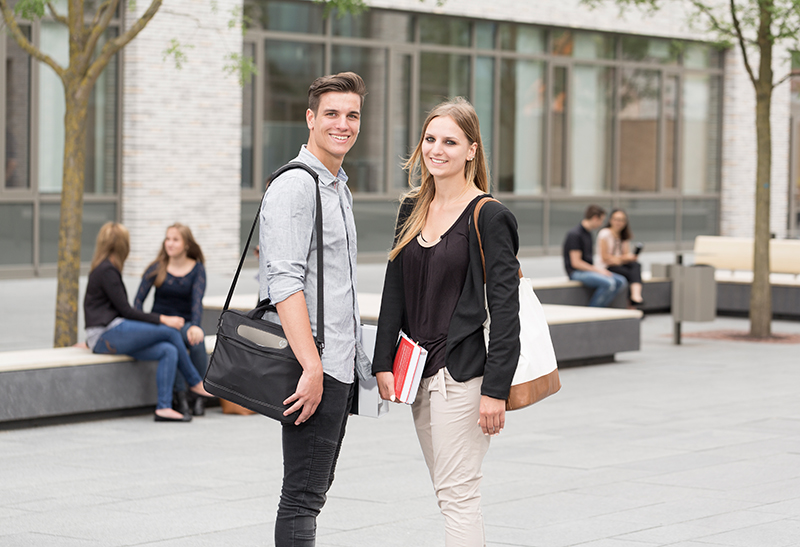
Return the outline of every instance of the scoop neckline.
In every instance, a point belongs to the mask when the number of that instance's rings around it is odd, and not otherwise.
[[[457,226],[467,211],[473,209],[477,201],[485,197],[490,197],[489,194],[482,194],[477,196],[467,204],[462,212],[459,216],[444,233],[443,233],[433,242],[427,242],[422,235],[422,229],[418,234],[416,239],[422,248],[432,248],[440,242]]]

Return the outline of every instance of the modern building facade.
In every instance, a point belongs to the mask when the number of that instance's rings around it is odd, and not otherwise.
[[[669,10],[651,18],[635,12],[622,15],[614,5],[590,11],[577,0],[457,0],[438,5],[435,0],[369,0],[370,10],[358,16],[326,17],[322,6],[305,0],[222,0],[212,5],[182,0],[154,19],[105,74],[95,90],[88,157],[83,256],[87,261],[98,226],[108,219],[120,219],[132,234],[131,270],[141,271],[156,252],[166,226],[177,220],[191,226],[206,252],[210,269],[229,271],[255,212],[268,174],[294,156],[308,135],[304,119],[307,86],[318,75],[352,69],[363,76],[369,88],[359,140],[346,159],[363,259],[384,259],[390,243],[399,195],[407,189],[407,178],[400,165],[417,140],[426,112],[444,98],[460,95],[472,101],[479,113],[492,175],[492,192],[517,214],[523,254],[558,253],[565,231],[578,222],[587,203],[627,209],[635,236],[653,250],[686,248],[698,234],[752,235],[755,183],[755,98],[738,50],[718,50],[705,35],[690,28],[684,13]],[[8,36],[0,48],[6,59],[0,77],[5,83],[5,184],[0,190],[0,275],[44,275],[54,269],[60,183],[58,83],[49,68],[32,64]],[[787,82],[773,92],[772,230],[779,237],[799,237],[800,191],[800,84]],[[224,71],[226,54],[239,51],[254,59],[258,74],[243,86]],[[43,21],[27,26],[33,41],[56,52],[66,44],[55,22]],[[192,46],[180,71],[163,54],[173,40]],[[779,51],[775,67],[778,74],[791,70],[789,54]],[[243,12],[248,27],[244,36],[226,23]],[[115,22],[114,33],[131,24],[136,13],[125,12]]]

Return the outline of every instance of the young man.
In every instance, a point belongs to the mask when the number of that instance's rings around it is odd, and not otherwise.
[[[271,182],[263,201],[260,220],[259,259],[260,296],[273,302],[289,343],[303,370],[296,392],[284,403],[291,405],[286,414],[301,411],[295,423],[282,425],[284,476],[275,529],[275,547],[314,546],[316,521],[334,477],[334,472],[354,391],[354,363],[364,355],[360,348],[360,320],[357,302],[356,265],[356,230],[352,209],[352,196],[346,184],[347,176],[341,167],[345,155],[355,143],[360,130],[360,118],[366,87],[360,75],[348,72],[319,78],[309,87],[309,108],[305,114],[310,138],[293,161],[305,163],[318,174],[323,213],[324,323],[325,348],[320,358],[313,336],[321,326],[317,324],[317,239],[315,231],[316,193],[313,177],[302,169],[289,170]]]
[[[563,252],[566,271],[570,279],[579,281],[585,285],[596,289],[590,301],[588,306],[599,307],[608,307],[616,296],[627,287],[627,281],[623,276],[593,265],[593,242],[591,232],[602,226],[606,213],[604,209],[596,205],[590,205],[585,212],[584,218],[579,225],[568,232],[564,241]]]

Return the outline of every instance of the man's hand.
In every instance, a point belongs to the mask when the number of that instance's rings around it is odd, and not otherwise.
[[[378,372],[376,376],[380,397],[385,400],[388,400],[394,402],[399,402],[396,397],[394,387],[394,378],[392,372]]]
[[[494,436],[499,435],[505,424],[505,400],[497,399],[486,396],[481,396],[480,409],[480,418],[478,424],[485,435]]]
[[[323,392],[323,373],[321,363],[316,367],[311,367],[305,368],[298,383],[295,393],[285,400],[283,405],[293,405],[283,413],[287,416],[301,409],[301,412],[294,425],[300,425],[313,415],[317,408],[321,400]]]
[[[203,331],[198,325],[192,325],[187,331],[187,337],[189,342],[192,346],[199,344],[204,341],[205,336]]]

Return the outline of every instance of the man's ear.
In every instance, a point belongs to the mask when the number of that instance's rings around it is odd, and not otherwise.
[[[306,113],[306,117],[307,125],[309,130],[313,130],[314,126],[315,116],[312,110],[311,109],[307,109]]]

